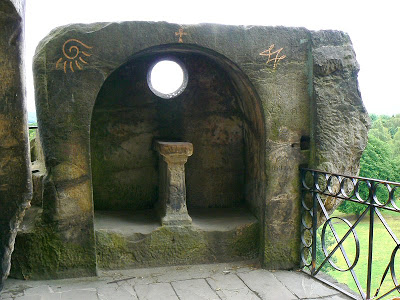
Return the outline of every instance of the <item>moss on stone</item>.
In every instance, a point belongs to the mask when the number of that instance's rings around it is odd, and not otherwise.
[[[289,239],[291,240],[284,240],[278,243],[276,241],[273,243],[266,241],[264,251],[264,259],[262,263],[263,267],[267,269],[296,269],[300,267],[300,253],[299,255],[300,244],[299,240]]]
[[[148,244],[150,252],[153,252],[157,257],[171,261],[185,261],[191,258],[195,259],[200,259],[209,251],[205,237],[200,231],[194,230],[190,227],[171,227],[163,226],[153,232]]]
[[[236,229],[236,230],[232,244],[232,248],[236,256],[241,256],[248,257],[250,258],[257,257],[259,249],[259,242],[260,236],[259,223],[253,223],[253,224],[242,226]]]
[[[257,258],[259,251],[259,223],[253,223],[228,231],[204,231],[192,226],[163,226],[158,228],[149,234],[139,236],[124,236],[116,232],[96,231],[97,256],[98,267],[106,269],[112,269],[132,267],[176,265],[183,264],[202,263],[223,262]]]
[[[140,240],[136,240],[132,237],[126,237],[115,232],[97,231],[96,236],[98,267],[107,269],[122,268],[130,266],[148,266],[161,265],[180,264],[187,263],[191,261],[204,261],[204,257],[208,250],[207,245],[201,233],[188,227],[171,227],[163,226],[154,231],[150,234],[146,235]]]
[[[109,269],[121,267],[128,263],[128,264],[136,261],[133,253],[129,253],[129,250],[127,246],[127,240],[121,236],[117,234],[103,231],[96,231],[96,244],[97,258],[99,267]]]
[[[10,276],[19,279],[50,279],[70,277],[80,277],[84,276],[95,275],[96,271],[95,260],[83,246],[63,242],[59,235],[57,234],[55,229],[51,226],[39,223],[32,232],[20,232],[17,236],[15,244],[15,249],[12,256],[12,266]]]

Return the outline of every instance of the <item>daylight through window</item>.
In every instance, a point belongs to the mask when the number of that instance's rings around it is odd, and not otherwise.
[[[183,92],[186,87],[187,83],[187,74],[186,70],[183,65],[179,62],[167,59],[156,62],[150,69],[148,75],[148,84],[153,93],[162,98],[167,99],[173,98],[177,96]]]

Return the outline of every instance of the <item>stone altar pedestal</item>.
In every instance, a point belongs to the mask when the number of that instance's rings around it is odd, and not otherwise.
[[[162,225],[190,225],[192,221],[191,217],[188,214],[186,202],[185,170],[184,166],[189,156],[193,155],[193,144],[186,142],[170,142],[156,141],[154,147],[160,156],[159,177],[159,200],[158,207],[161,218]]]

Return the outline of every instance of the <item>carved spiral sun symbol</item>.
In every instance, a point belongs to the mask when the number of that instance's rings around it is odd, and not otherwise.
[[[85,51],[93,48],[76,39],[69,39],[63,44],[62,51],[64,57],[59,58],[56,64],[56,69],[58,69],[60,65],[63,65],[64,74],[65,72],[66,74],[68,66],[72,72],[75,72],[74,66],[75,67],[80,70],[82,70],[84,65],[89,63],[84,59],[92,55]]]

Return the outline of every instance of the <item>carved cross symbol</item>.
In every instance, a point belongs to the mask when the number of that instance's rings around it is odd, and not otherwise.
[[[179,40],[178,41],[179,43],[183,43],[183,41],[182,37],[187,35],[186,31],[185,33],[184,30],[185,29],[181,28],[180,27],[179,32],[175,32],[175,35],[178,36],[179,36]]]
[[[266,56],[268,57],[267,64],[272,61],[274,62],[274,66],[273,69],[276,69],[277,65],[279,62],[281,60],[287,57],[286,56],[286,55],[279,56],[280,52],[284,49],[282,48],[281,48],[273,52],[271,52],[273,49],[275,45],[273,43],[268,49],[260,53],[261,56]],[[272,56],[275,54],[276,54],[274,57]]]

